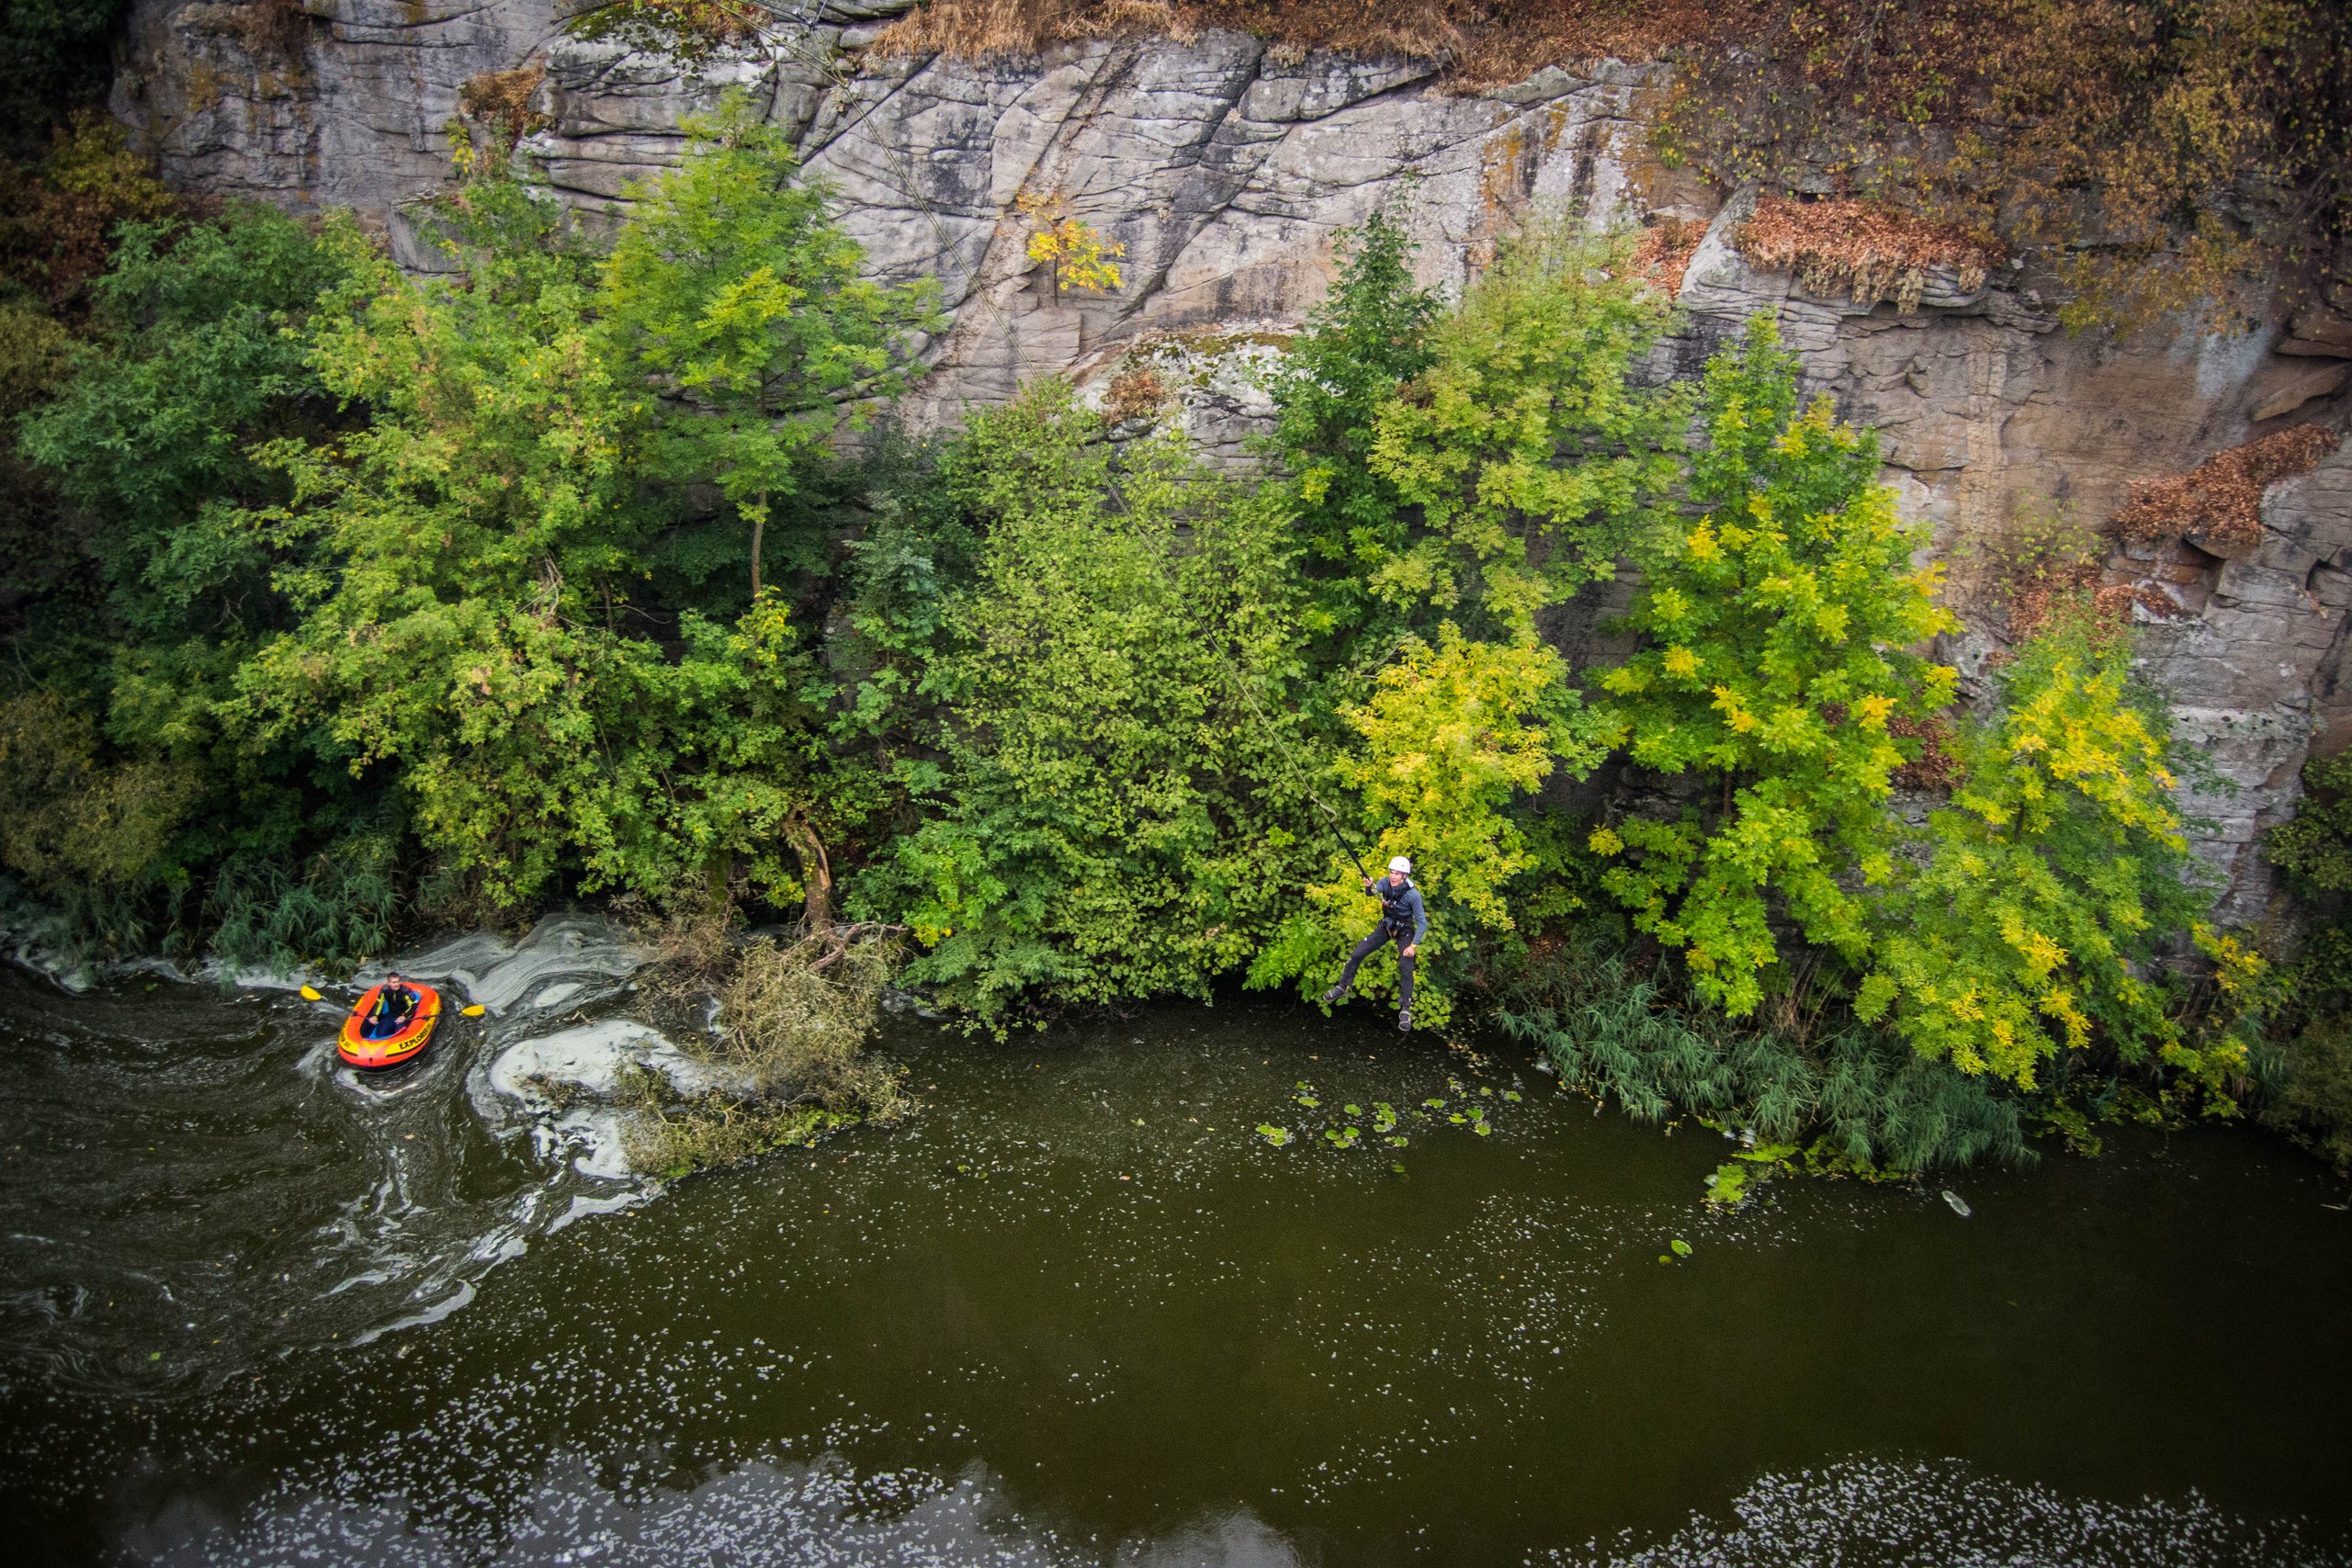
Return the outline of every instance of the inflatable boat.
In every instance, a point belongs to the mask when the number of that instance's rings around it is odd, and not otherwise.
[[[379,1069],[399,1066],[414,1059],[425,1050],[438,1021],[442,1002],[435,988],[412,980],[406,984],[419,997],[415,1010],[401,1031],[384,1038],[370,1038],[363,1028],[382,990],[381,983],[365,991],[343,1023],[338,1043],[338,1056],[345,1065],[362,1069]]]

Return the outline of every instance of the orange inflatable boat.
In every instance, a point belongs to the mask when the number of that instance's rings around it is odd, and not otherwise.
[[[380,983],[363,994],[343,1023],[338,1043],[338,1055],[345,1064],[363,1070],[395,1066],[414,1059],[425,1050],[438,1020],[441,1003],[435,987],[411,980],[405,984],[419,996],[417,1006],[405,1026],[392,1036],[371,1040],[363,1032],[363,1024],[383,989]]]

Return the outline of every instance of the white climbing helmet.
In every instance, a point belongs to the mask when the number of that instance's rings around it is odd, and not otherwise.
[[[1393,858],[1388,863],[1388,870],[1395,873],[1409,874],[1412,869],[1408,858],[1400,855]]]

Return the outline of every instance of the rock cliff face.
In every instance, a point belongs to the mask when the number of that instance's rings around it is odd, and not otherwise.
[[[2338,322],[2224,338],[2181,333],[2119,343],[2064,333],[2019,274],[1966,291],[1951,274],[1933,279],[1915,312],[1809,295],[1788,276],[1752,269],[1730,243],[1745,201],[1661,168],[1646,153],[1641,120],[1663,84],[1655,68],[1602,62],[1554,68],[1504,91],[1453,94],[1424,64],[1283,53],[1239,33],[1097,44],[1017,62],[880,57],[872,39],[907,0],[767,0],[774,21],[758,45],[690,68],[662,55],[567,37],[547,0],[137,0],[114,105],[182,187],[306,207],[349,206],[387,229],[403,259],[426,266],[401,209],[447,178],[451,125],[495,86],[536,128],[526,143],[557,192],[595,212],[677,155],[679,119],[741,85],[799,138],[808,165],[837,184],[850,226],[886,271],[938,276],[951,316],[911,417],[936,423],[1043,374],[1068,373],[1098,391],[1131,365],[1148,365],[1205,444],[1232,452],[1260,411],[1246,362],[1296,324],[1329,279],[1332,233],[1391,199],[1410,216],[1426,280],[1457,288],[1531,212],[1572,209],[1595,227],[1659,215],[1709,223],[1679,289],[1688,325],[1659,355],[1659,374],[1688,375],[1750,312],[1774,310],[1815,383],[1885,435],[1889,477],[1956,563],[1951,597],[1971,625],[1950,652],[1970,672],[2001,646],[2008,612],[1992,559],[2022,514],[2063,515],[2093,528],[2127,503],[2130,483],[2181,473],[2215,452],[2304,422],[2341,429],[2352,338]],[[2205,853],[2229,879],[2231,915],[2257,919],[2272,889],[2254,838],[2290,810],[2309,750],[2352,744],[2346,616],[2352,604],[2352,446],[2263,492],[2258,538],[2163,537],[2110,555],[2105,580],[2136,591],[2146,666],[2226,786],[2199,790]],[[1126,285],[1113,298],[1057,297],[1026,254],[1020,195],[1056,196],[1125,248]],[[1589,617],[1561,626],[1563,641],[1580,642]]]

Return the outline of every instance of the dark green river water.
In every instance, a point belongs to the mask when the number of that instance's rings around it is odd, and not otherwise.
[[[1176,1008],[990,1044],[900,1017],[885,1039],[924,1107],[910,1122],[662,1190],[611,1174],[590,1121],[516,1105],[490,1067],[499,1051],[614,1014],[625,965],[575,931],[552,953],[444,955],[495,1009],[453,1030],[399,1083],[363,1084],[331,1064],[332,1015],[288,994],[129,977],[71,996],[27,971],[0,970],[0,1488],[17,1562],[722,1563],[2314,1563],[2352,1559],[2352,1224],[2342,1182],[2250,1131],[2114,1136],[2106,1157],[1951,1178],[1966,1218],[1938,1191],[1784,1179],[1731,1214],[1707,1211],[1702,1183],[1728,1146],[1704,1130],[1661,1136],[1564,1094],[1526,1059],[1400,1041],[1369,1010],[1329,1021],[1285,1004]],[[1393,1104],[1410,1145],[1330,1147],[1320,1123]],[[1306,1129],[1277,1149],[1259,1123]]]

